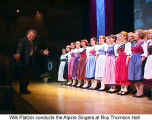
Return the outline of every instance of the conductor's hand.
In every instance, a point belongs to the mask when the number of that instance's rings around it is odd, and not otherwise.
[[[14,55],[15,60],[17,60],[17,62],[20,58],[22,56],[18,53]]]

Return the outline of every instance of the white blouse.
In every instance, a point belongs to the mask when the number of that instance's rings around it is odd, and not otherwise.
[[[127,42],[125,45],[125,51],[126,55],[130,56],[129,55],[131,56],[132,55],[131,46],[131,42]]]
[[[96,50],[97,45],[93,46],[89,46],[86,48],[86,52],[87,58],[89,58],[90,52],[91,50],[95,49]]]
[[[143,43],[142,46],[144,52],[141,56],[147,57],[148,55],[148,41],[147,41]]]

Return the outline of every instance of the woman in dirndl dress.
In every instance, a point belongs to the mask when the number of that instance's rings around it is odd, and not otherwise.
[[[73,52],[75,48],[75,43],[72,42],[71,44],[71,48],[70,55],[71,56],[69,61],[68,68],[68,81],[67,85],[72,85],[72,76],[74,63],[75,57]]]
[[[72,86],[76,86],[78,82],[77,80],[79,79],[77,79],[78,75],[77,72],[78,74],[78,66],[80,58],[80,54],[81,48],[80,47],[80,43],[78,40],[76,43],[76,47],[73,52],[74,58],[73,62],[74,61],[73,65],[72,78]]]
[[[106,59],[106,50],[107,46],[106,42],[105,44],[106,40],[105,36],[99,36],[99,45],[96,46],[96,65],[95,78],[99,83],[100,81],[100,88],[97,90],[101,91],[105,90],[105,86],[106,85],[102,84],[102,82],[104,78],[105,67]]]
[[[152,88],[152,40],[150,44],[149,42],[148,49],[148,55],[147,60],[145,65],[144,74],[144,83],[146,87]]]
[[[128,69],[129,57],[131,54],[131,44],[132,43],[128,42],[128,33],[124,31],[123,30],[120,34],[120,42],[118,50],[118,57],[116,61],[116,84],[121,86],[121,90],[118,93],[118,95],[124,95],[128,94],[128,86],[131,84],[129,80],[128,79]]]
[[[78,77],[78,82],[77,87],[81,87],[82,85],[83,88],[88,87],[88,82],[85,76],[86,70],[86,66],[87,60],[86,62],[87,58],[86,51],[88,45],[88,41],[86,39],[82,39],[84,40],[81,40],[81,46],[82,46],[80,54],[80,60],[78,66],[78,75],[77,79]],[[83,84],[84,82],[84,86]]]
[[[91,85],[89,89],[96,89],[97,87],[97,81],[95,80],[95,76],[96,62],[96,53],[95,49],[97,40],[96,39],[95,37],[94,37],[90,39],[90,42],[91,46],[87,48],[87,52],[88,54],[87,59],[86,72],[85,76],[91,83]]]
[[[66,63],[64,69],[64,74],[63,75],[64,79],[68,80],[68,67],[69,61],[71,56],[70,55],[71,46],[69,45],[67,45],[66,48]]]
[[[143,84],[143,64],[147,56],[146,55],[147,48],[145,47],[146,45],[144,43],[144,34],[142,30],[137,30],[135,33],[135,37],[136,41],[132,41],[131,49],[132,51],[132,55],[130,60],[129,69],[129,77],[128,77],[131,82],[135,85],[137,92],[134,96],[135,97],[143,97],[144,94],[143,89],[144,85]]]
[[[103,81],[103,84],[108,85],[110,85],[110,89],[106,92],[113,93],[115,93],[117,91],[116,88],[115,72],[115,64],[116,60],[117,48],[115,45],[115,43],[116,37],[112,35],[108,37],[107,38],[108,47],[106,51],[107,51],[106,55],[106,59],[105,72],[104,77],[105,77]]]
[[[58,72],[58,81],[61,82],[65,82],[66,81],[63,76],[64,72],[64,70],[66,62],[66,50],[64,49],[62,49],[62,54],[60,58],[60,64]]]
[[[151,29],[149,30],[148,31],[147,35],[148,39],[147,37],[148,41],[148,55],[144,70],[144,83],[145,87],[151,88],[152,91],[152,29]],[[152,95],[150,96],[151,98],[152,96]]]

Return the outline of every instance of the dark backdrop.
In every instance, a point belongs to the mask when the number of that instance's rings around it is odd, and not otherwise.
[[[0,41],[0,51],[7,54],[11,54],[15,52],[16,44],[18,39],[24,36],[25,31],[29,28],[36,28],[39,33],[39,38],[38,42],[40,48],[46,48],[46,47],[59,50],[63,47],[68,44],[72,41],[80,40],[82,38],[90,38],[90,0],[29,0],[31,1],[25,0],[0,0],[0,36],[1,34]],[[132,31],[134,30],[134,0],[114,0],[114,33],[120,32],[121,30]],[[35,14],[39,11],[41,16],[40,17]],[[18,14],[16,11],[18,8],[20,11]]]
[[[134,31],[134,0],[115,0],[114,3],[114,24],[115,22],[114,26],[114,30],[116,34],[117,33],[123,30],[130,32],[130,31]]]

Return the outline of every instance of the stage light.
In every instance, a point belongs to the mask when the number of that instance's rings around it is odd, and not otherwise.
[[[38,10],[37,10],[35,15],[35,19],[39,21],[42,21],[43,17],[43,14]]]

